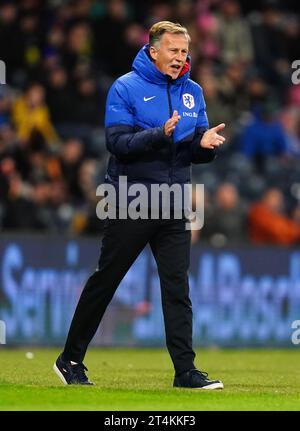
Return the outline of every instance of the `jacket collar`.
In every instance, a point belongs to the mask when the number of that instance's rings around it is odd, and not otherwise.
[[[149,52],[149,44],[142,47],[136,56],[134,60],[132,65],[132,69],[139,75],[148,81],[155,83],[159,85],[165,85],[169,82],[172,82],[173,85],[180,85],[189,78],[191,67],[191,60],[189,55],[187,61],[182,70],[179,76],[176,80],[172,80],[168,75],[162,73],[155,65],[151,59]]]

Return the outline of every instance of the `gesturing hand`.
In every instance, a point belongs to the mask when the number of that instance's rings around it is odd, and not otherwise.
[[[204,133],[200,142],[200,146],[204,148],[211,149],[213,149],[224,143],[225,139],[224,137],[218,134],[218,132],[224,129],[226,124],[222,123],[218,125],[210,129],[209,129]]]
[[[171,135],[175,129],[176,126],[181,117],[176,110],[173,113],[172,117],[168,120],[166,122],[164,125],[164,131],[165,135],[170,136],[172,136]]]

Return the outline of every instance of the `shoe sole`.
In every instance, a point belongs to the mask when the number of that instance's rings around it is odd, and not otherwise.
[[[210,385],[209,385],[199,388],[194,388],[192,389],[196,389],[213,390],[220,390],[224,389],[224,387],[223,383],[215,383]]]
[[[184,389],[201,390],[220,390],[224,389],[224,387],[223,383],[219,382],[221,383],[214,383],[210,385],[208,385],[201,387],[191,387],[177,386],[173,386],[175,387]]]
[[[63,375],[60,371],[56,364],[57,363],[54,363],[53,368],[53,369],[56,374],[65,385],[69,385],[68,384]]]

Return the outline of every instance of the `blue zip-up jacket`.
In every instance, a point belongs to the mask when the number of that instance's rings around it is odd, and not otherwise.
[[[204,163],[212,161],[216,151],[200,147],[199,143],[203,134],[209,127],[205,108],[205,104],[201,87],[189,78],[189,69],[175,80],[162,73],[151,60],[149,52],[149,45],[145,45],[138,53],[133,63],[132,70],[115,81],[110,90],[107,98],[105,122],[106,132],[106,144],[111,155],[108,166],[106,181],[115,183],[120,175],[126,175],[128,183],[138,182],[148,185],[152,183],[182,184],[191,182],[190,163]],[[164,124],[172,115],[175,109],[182,116],[176,127],[172,137],[167,137],[164,133]]]

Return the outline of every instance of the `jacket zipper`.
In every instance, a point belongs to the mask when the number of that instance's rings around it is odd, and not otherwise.
[[[169,176],[169,181],[168,179],[169,186],[172,182],[173,170],[174,158],[175,154],[174,141],[174,137],[172,133],[170,141],[170,156],[171,156],[170,161]],[[167,86],[167,92],[169,108],[169,114],[170,118],[171,118],[173,114],[172,101],[171,103],[170,87],[171,85],[170,81],[168,81]]]

